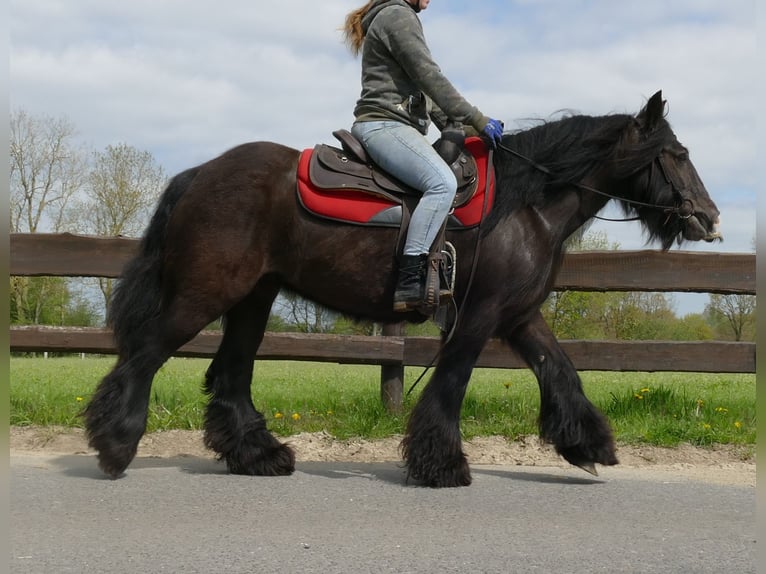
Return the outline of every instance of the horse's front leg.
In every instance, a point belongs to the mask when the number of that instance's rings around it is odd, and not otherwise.
[[[459,423],[461,407],[469,380],[476,361],[486,341],[486,337],[478,337],[474,334],[466,334],[464,329],[461,333],[456,333],[443,349],[433,375],[409,417],[407,432],[401,446],[408,469],[408,476],[430,487],[454,487],[471,485],[470,469],[463,451]]]
[[[585,396],[579,375],[539,312],[529,322],[514,330],[506,340],[526,361],[537,377],[541,395],[539,430],[542,439],[554,445],[556,452],[569,462],[591,473],[596,474],[594,463],[605,465],[617,465],[613,435],[608,421]]]
[[[251,384],[254,360],[258,347],[261,343],[272,302],[278,291],[278,286],[265,283],[256,288],[251,294],[226,313],[224,317],[224,335],[220,346],[206,374],[205,389],[210,398],[205,417],[205,445],[215,451],[220,459],[225,461],[230,472],[237,474],[270,476],[289,475],[294,471],[294,454],[290,446],[280,443],[267,429],[265,417],[255,409],[251,396]]]

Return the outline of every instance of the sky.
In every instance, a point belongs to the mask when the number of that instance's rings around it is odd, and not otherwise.
[[[96,150],[122,142],[151,153],[169,175],[217,156],[231,147],[248,141],[269,140],[300,149],[334,141],[332,130],[350,127],[359,90],[360,64],[343,45],[341,28],[346,14],[365,0],[294,0],[288,3],[234,0],[207,1],[199,0],[10,0],[10,107],[33,114],[67,118],[76,126],[80,142]],[[680,249],[697,251],[754,252],[757,172],[756,0],[645,0],[639,3],[608,0],[433,0],[420,17],[434,59],[463,96],[489,116],[502,120],[508,130],[524,129],[532,120],[554,118],[564,110],[583,114],[636,113],[656,90],[662,90],[669,107],[668,119],[681,142],[689,148],[692,160],[720,211],[724,244],[685,243]],[[638,224],[597,222],[589,229],[603,232],[623,249],[649,248]],[[702,310],[707,294],[674,296],[678,314]],[[618,209],[606,208],[602,216],[620,216]]]

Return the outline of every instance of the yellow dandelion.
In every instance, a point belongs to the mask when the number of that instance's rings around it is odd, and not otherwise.
[[[276,412],[274,416],[275,419],[279,419],[283,418],[284,415],[280,412]]]
[[[642,400],[644,398],[643,395],[639,394],[634,394],[634,397],[638,400]]]
[[[300,420],[301,417],[299,413],[296,412],[292,414],[292,418],[295,422],[296,421]]]
[[[651,389],[645,387],[640,390],[641,393],[647,393],[651,392]]]
[[[728,409],[723,407],[716,407],[716,412],[723,413],[727,413],[728,411]]]
[[[84,400],[83,397],[78,397],[80,396],[76,397],[76,401],[78,402],[82,402]]]
[[[735,428],[740,429],[742,425],[742,423],[740,421],[735,421],[734,424]]]
[[[711,427],[711,425],[707,423],[705,423],[704,422],[703,427],[705,430],[709,430]]]

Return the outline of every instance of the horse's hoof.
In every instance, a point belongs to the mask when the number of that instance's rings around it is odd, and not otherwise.
[[[472,479],[470,472],[457,474],[455,473],[449,472],[435,477],[424,483],[427,486],[431,488],[450,488],[471,486]]]
[[[123,477],[126,469],[135,456],[137,448],[133,447],[123,447],[116,449],[99,449],[98,460],[99,467],[110,479],[117,479]]]
[[[598,476],[598,473],[594,464],[592,463],[584,463],[580,464],[574,465],[594,476]]]
[[[106,433],[98,429],[90,429],[87,431],[88,439],[88,446],[97,452],[98,465],[101,470],[112,479],[117,479],[124,475],[126,469],[135,457],[141,433],[132,433],[137,437],[132,440],[118,440],[114,438],[114,434]],[[128,433],[121,433],[124,435]]]
[[[259,448],[246,452],[240,451],[224,457],[230,473],[234,474],[254,476],[289,476],[295,471],[295,456],[293,450],[287,445],[277,443],[277,447]]]
[[[431,488],[449,488],[469,486],[472,482],[471,474],[458,474],[450,472],[441,472],[435,475],[427,477],[412,473],[408,473],[408,478],[421,485]]]
[[[581,445],[560,449],[556,449],[558,453],[569,463],[585,471],[594,476],[598,476],[595,466],[596,463],[606,466],[615,465],[619,463],[612,445],[607,445],[601,448],[585,448]]]
[[[460,460],[451,465],[439,466],[426,465],[414,463],[408,463],[408,480],[411,479],[424,486],[432,488],[447,488],[468,486],[472,483],[472,479],[469,466],[465,456],[461,455]]]

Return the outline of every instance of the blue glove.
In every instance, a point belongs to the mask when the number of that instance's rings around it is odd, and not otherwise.
[[[501,143],[504,125],[501,121],[490,118],[488,122],[482,131],[482,133],[486,138],[490,146],[494,149],[497,144]]]

